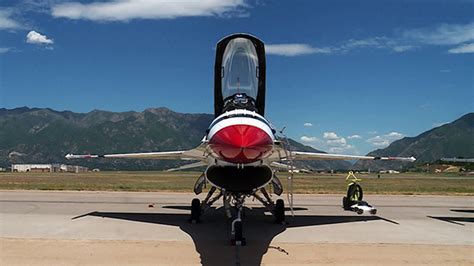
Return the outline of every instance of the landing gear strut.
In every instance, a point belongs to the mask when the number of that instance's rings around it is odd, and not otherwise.
[[[217,195],[213,197],[212,196],[216,190],[216,188],[215,187],[211,187],[205,199],[201,203],[199,199],[195,198],[192,200],[191,207],[191,213],[190,222],[193,223],[199,223],[201,215],[209,208],[220,198],[221,198],[223,194],[222,191]]]
[[[231,236],[232,234],[231,243],[232,245],[241,246],[245,246],[246,244],[246,240],[243,236],[243,232],[241,216],[242,207],[241,207],[237,209],[237,217],[232,221],[231,230]]]
[[[285,224],[285,209],[284,202],[282,199],[278,199],[275,204],[268,193],[265,189],[266,188],[261,188],[260,191],[264,197],[263,198],[259,195],[255,193],[252,195],[272,212],[275,218],[275,222],[281,224]]]
[[[239,194],[227,194],[227,192],[224,196],[224,207],[228,216],[232,217],[230,209],[231,200],[236,210],[236,215],[232,222],[231,227],[231,244],[239,246],[246,246],[246,240],[243,236],[243,231],[242,220],[241,218],[243,210],[245,195]]]

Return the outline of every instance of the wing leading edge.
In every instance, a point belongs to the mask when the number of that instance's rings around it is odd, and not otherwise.
[[[381,156],[371,156],[349,155],[338,154],[320,153],[306,152],[292,151],[291,154],[293,160],[376,160],[391,161],[389,160],[400,161],[413,162],[417,159],[414,157],[403,157]]]
[[[78,159],[101,158],[108,158],[115,159],[119,158],[136,159],[159,159],[182,160],[198,160],[203,161],[207,158],[205,150],[201,149],[201,147],[197,147],[196,149],[181,151],[150,152],[134,153],[112,154],[105,154],[101,155],[91,154],[78,155],[72,154],[68,154],[64,157],[67,159]]]

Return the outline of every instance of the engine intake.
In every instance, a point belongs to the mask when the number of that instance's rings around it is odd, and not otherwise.
[[[209,166],[205,172],[207,180],[212,184],[227,191],[232,192],[249,193],[256,189],[264,186],[271,181],[273,174],[271,168],[267,166],[247,166],[243,168],[238,168],[235,166]]]

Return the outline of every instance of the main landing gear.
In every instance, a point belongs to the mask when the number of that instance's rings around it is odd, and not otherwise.
[[[227,192],[224,190],[220,190],[218,194],[213,197],[214,192],[218,189],[212,186],[206,197],[202,202],[196,198],[191,201],[191,212],[190,223],[199,223],[201,215],[219,199],[223,198],[224,209],[227,217],[232,220],[231,225],[231,244],[240,246],[246,245],[246,240],[243,235],[243,225],[242,220],[244,209],[245,198],[253,196],[272,212],[275,218],[275,222],[281,224],[285,224],[285,207],[283,199],[279,199],[274,202],[270,197],[267,191],[263,188],[256,192],[247,194],[245,193],[235,193]]]

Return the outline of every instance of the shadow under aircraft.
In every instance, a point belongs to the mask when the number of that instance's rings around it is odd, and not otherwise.
[[[296,215],[293,217],[287,217],[287,224],[275,224],[273,215],[265,215],[265,208],[245,208],[244,215],[250,218],[245,225],[247,246],[233,246],[229,244],[231,239],[230,225],[231,219],[226,223],[222,223],[222,220],[225,215],[223,207],[219,208],[212,208],[207,211],[202,223],[194,224],[189,222],[189,213],[157,213],[153,212],[147,213],[119,212],[101,212],[97,211],[72,218],[74,219],[89,216],[117,219],[131,221],[176,226],[186,233],[190,235],[195,245],[196,250],[200,255],[201,265],[260,265],[264,254],[270,249],[274,249],[290,256],[291,250],[285,250],[284,246],[278,247],[270,245],[273,238],[286,230],[286,228],[323,225],[381,220],[397,224],[397,223],[378,216],[365,216],[313,215]],[[164,206],[162,208],[184,210],[188,206]],[[294,208],[297,210],[305,210],[305,208]]]

